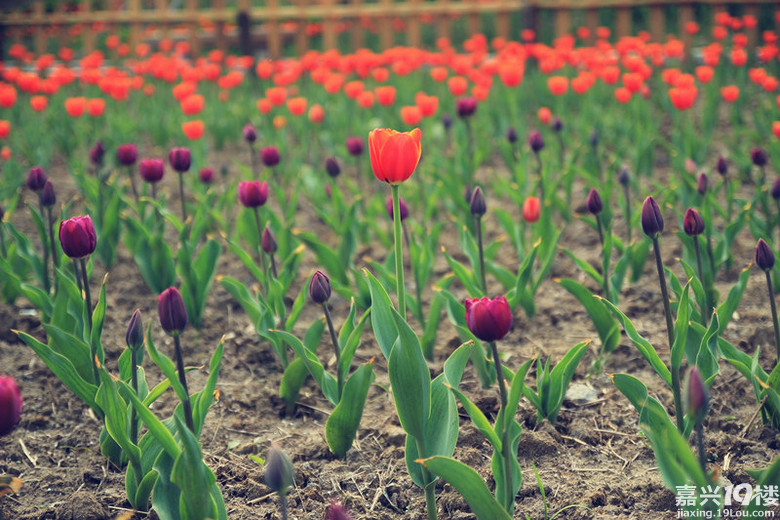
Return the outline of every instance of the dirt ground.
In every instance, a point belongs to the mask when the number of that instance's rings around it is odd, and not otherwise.
[[[346,460],[336,460],[325,443],[324,426],[330,406],[310,380],[304,388],[295,412],[288,417],[278,393],[282,370],[269,345],[260,341],[246,314],[216,282],[210,294],[203,331],[187,330],[183,338],[188,365],[206,364],[221,335],[225,335],[225,352],[219,385],[222,397],[208,417],[201,440],[208,464],[214,469],[232,520],[280,519],[276,496],[264,485],[261,467],[249,458],[250,453],[262,456],[272,442],[279,442],[294,460],[297,484],[290,496],[291,519],[320,519],[331,500],[345,503],[356,520],[416,520],[425,518],[423,493],[407,477],[403,456],[404,433],[399,424],[388,388],[387,366],[368,326],[354,364],[376,357],[377,383],[371,387],[358,437]],[[586,354],[572,382],[593,387],[597,398],[583,407],[566,401],[556,424],[537,423],[535,409],[523,399],[518,416],[524,427],[518,455],[524,473],[515,518],[544,519],[544,503],[531,466],[535,463],[545,488],[550,512],[576,504],[558,517],[569,519],[664,519],[676,517],[675,495],[662,484],[649,443],[639,430],[636,411],[604,374],[624,371],[641,379],[670,410],[672,395],[624,334],[619,347],[607,361],[602,375],[587,376],[594,352]],[[98,451],[99,422],[9,330],[15,328],[43,337],[37,313],[21,298],[14,306],[0,305],[0,373],[15,375],[25,399],[22,421],[16,432],[0,440],[0,473],[11,473],[26,482],[20,493],[0,499],[0,518],[78,520],[114,518],[130,506],[124,497],[124,472],[110,466]],[[757,407],[750,386],[729,364],[721,361],[721,373],[712,389],[712,408],[706,423],[706,449],[711,462],[731,483],[753,482],[744,469],[766,467],[780,449],[780,433],[757,421],[744,437],[740,434]],[[499,344],[511,369],[540,352],[557,362],[572,345],[597,336],[583,307],[568,293],[548,278],[537,293],[538,313],[530,320],[517,308],[512,332]],[[134,309],[140,306],[145,322],[157,321],[156,296],[146,287],[126,249],[120,248],[119,260],[110,273],[104,340],[109,366],[122,349],[126,325]],[[772,328],[763,276],[756,270],[725,338],[749,354],[761,347],[763,367],[773,365]],[[660,294],[653,265],[648,262],[640,282],[626,285],[619,306],[668,360]],[[463,412],[455,457],[477,469],[492,487],[489,445]],[[584,223],[575,219],[566,229],[560,243],[596,265],[598,236]],[[735,265],[716,282],[724,294],[752,259],[755,242],[745,229],[735,247]],[[463,499],[447,484],[436,486],[440,519],[473,519]],[[482,390],[472,368],[468,368],[461,388],[492,418],[499,407],[496,389]],[[442,320],[433,371],[441,371],[443,359],[460,343],[446,317]],[[672,233],[674,219],[670,217],[662,241],[665,261],[678,273],[681,245]],[[551,277],[568,277],[592,285],[562,251],[556,257]],[[218,273],[249,279],[242,266],[230,254],[222,254]],[[338,325],[348,312],[348,302],[335,296],[330,307]],[[302,329],[319,316],[319,309],[309,303],[298,324]],[[443,233],[442,241],[449,251],[458,251],[457,233]],[[489,240],[502,232],[489,212],[485,220]],[[312,213],[300,213],[298,227],[320,225]],[[190,379],[193,392],[206,383],[203,372],[193,372]],[[66,171],[54,169],[50,174],[60,185],[68,184]],[[157,410],[169,411],[174,399],[166,394]],[[158,329],[158,348],[173,349]],[[308,252],[301,273],[316,267]],[[13,221],[24,228],[25,212],[20,210]],[[92,277],[95,288],[103,275],[100,265]],[[161,375],[147,366],[149,378],[157,382]],[[437,276],[446,272],[446,264],[439,262]],[[135,518],[155,518],[155,514],[137,514]],[[164,180],[174,186],[173,174]]]

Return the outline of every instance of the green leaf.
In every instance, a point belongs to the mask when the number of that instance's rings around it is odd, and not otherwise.
[[[337,405],[339,401],[337,380],[331,374],[326,371],[314,352],[306,348],[302,342],[295,336],[285,331],[273,330],[268,334],[278,336],[291,346],[295,352],[297,357],[302,360],[309,372],[320,387],[324,395],[333,406]]]
[[[398,335],[393,316],[394,308],[387,293],[378,280],[369,272],[365,270],[365,274],[368,280],[371,297],[371,306],[372,310],[371,315],[372,326],[376,339],[385,358],[389,359]]]
[[[719,335],[725,331],[726,327],[731,320],[743,296],[750,274],[750,266],[743,269],[736,284],[730,290],[726,300],[717,307],[717,310],[720,321],[720,326]]]
[[[431,390],[430,374],[417,337],[405,321],[395,310],[391,309],[398,333],[398,338],[388,361],[388,372],[400,422],[405,431],[420,441],[425,441],[425,426],[429,416],[431,404],[430,398]]]
[[[461,392],[453,387],[449,388],[455,395],[474,424],[490,443],[496,451],[502,451],[502,444],[501,440],[495,431],[487,418],[482,411]]]
[[[360,366],[346,382],[344,388],[340,402],[336,406],[327,421],[325,429],[326,439],[330,450],[339,458],[344,458],[352,445],[360,423],[369,387],[374,377],[373,366],[370,362]]]
[[[280,384],[280,396],[285,402],[287,408],[288,414],[291,413],[295,406],[300,390],[305,382],[307,376],[309,372],[305,364],[301,358],[296,358],[290,363],[284,371],[282,377]]]
[[[209,518],[214,518],[215,508],[209,492],[215,481],[213,474],[205,466],[201,450],[195,435],[186,427],[178,416],[174,415],[182,446],[181,452],[175,460],[171,473],[171,481],[181,489],[180,504],[180,511],[184,520],[205,520]]]
[[[674,328],[674,342],[671,349],[671,364],[672,370],[679,370],[684,356],[688,330],[689,316],[689,294],[690,280],[682,290],[675,323]]]
[[[417,461],[424,466],[431,472],[441,477],[456,489],[466,501],[478,520],[511,520],[511,516],[503,509],[493,496],[482,479],[476,471],[460,462],[448,457],[436,456]]]
[[[571,348],[564,357],[552,370],[549,377],[550,382],[548,392],[549,397],[547,403],[546,418],[553,424],[555,423],[568,386],[580,361],[587,350],[591,340],[580,343]]]
[[[610,313],[601,300],[593,295],[587,288],[573,280],[567,279],[557,279],[556,282],[572,294],[583,306],[590,317],[596,329],[601,341],[601,352],[611,352],[618,346],[620,339],[620,333],[619,324],[615,317]]]
[[[475,278],[474,273],[470,272],[465,266],[453,258],[443,249],[442,252],[449,266],[452,270],[455,276],[461,283],[472,298],[482,296],[482,292]]]

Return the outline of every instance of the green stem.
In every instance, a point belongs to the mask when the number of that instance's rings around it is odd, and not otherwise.
[[[705,300],[704,304],[706,308],[701,308],[701,322],[703,326],[707,327],[707,318],[710,312],[709,298],[708,285],[705,281],[699,244],[698,236],[692,236],[696,256],[698,272],[700,280],[705,289]]]
[[[605,268],[602,273],[603,281],[603,286],[604,298],[610,301],[609,286],[609,274]],[[597,227],[601,246],[602,250],[602,258],[605,254],[604,247],[604,236],[602,224],[600,215],[597,214],[596,217]],[[602,265],[605,265],[604,261],[602,261]]]
[[[707,473],[707,468],[706,455],[704,447],[704,437],[703,424],[701,420],[695,424],[695,428],[697,440],[698,456],[700,465],[706,476]]]
[[[512,515],[514,498],[512,495],[512,467],[510,463],[512,457],[509,439],[509,428],[502,428],[502,453],[504,470],[503,483],[506,503],[504,505],[505,510]],[[501,401],[501,408],[503,414],[499,412],[498,417],[503,418],[507,411],[507,391],[501,362],[495,341],[491,341],[490,346],[492,353],[499,389]]]
[[[435,496],[435,486],[428,469],[423,464],[421,467],[421,474],[423,483],[426,483],[424,490],[425,495],[428,520],[438,520]],[[426,457],[422,442],[418,439],[415,438],[416,445],[419,457],[424,458]]]
[[[630,189],[627,184],[623,187],[625,202],[625,214],[627,229],[627,242],[630,246],[632,235],[631,217],[630,194]]]
[[[662,262],[658,237],[654,235],[653,240],[654,250],[661,289],[665,315],[667,328],[667,334],[669,343],[670,355],[674,344],[674,327],[672,317],[670,304]],[[672,386],[675,408],[675,414],[678,431],[683,432],[684,428],[683,413],[680,386],[680,369],[672,364],[671,369]]]
[[[773,325],[775,336],[775,341],[778,361],[780,359],[780,327],[778,324],[778,319],[774,291],[771,276],[771,270],[765,270],[768,288]]]
[[[127,167],[128,174],[130,179],[131,188],[134,196],[135,201],[137,206],[139,202],[139,197],[134,175],[133,171],[131,167]]]
[[[180,338],[180,333],[174,334],[175,354],[179,379],[183,387],[186,398],[182,403],[187,426],[194,434],[195,432],[193,417],[186,377],[186,373],[183,361]]]
[[[91,341],[92,331],[92,303],[87,272],[86,259],[84,258],[79,259],[81,268],[82,282],[85,298],[87,321],[88,325],[87,336],[90,347],[92,369],[96,384],[99,384],[100,379],[97,364],[97,358],[96,345]]]
[[[52,216],[52,212],[50,207],[46,208],[47,212],[47,216],[49,232],[49,241],[51,250],[52,270],[52,277],[54,288],[55,295],[57,292],[57,282],[56,269],[57,263],[56,244],[54,240],[53,223]]]
[[[49,275],[49,249],[48,240],[44,230],[40,235],[44,256],[43,263],[44,267],[43,271],[44,279],[44,289],[48,294],[51,286]],[[42,221],[44,217],[44,209],[42,199],[39,194],[39,216]]]
[[[330,334],[336,358],[337,381],[338,391],[338,400],[340,401],[344,384],[342,372],[340,366],[340,357],[341,353],[338,339],[327,304],[327,302],[323,302],[322,304]]]
[[[399,185],[391,185],[393,204],[394,235],[395,249],[395,258],[397,286],[398,311],[402,318],[406,319],[406,308],[405,295],[404,274],[401,221],[400,216]]]
[[[137,367],[138,361],[136,349],[131,348],[131,383],[135,395],[138,395],[138,382]],[[132,407],[130,429],[130,440],[133,445],[137,444],[138,428],[138,422],[135,407]]]
[[[476,222],[476,227],[478,243],[480,266],[481,285],[482,289],[484,295],[487,295],[486,277],[485,268],[483,245],[482,229],[481,220],[481,216],[477,215],[475,218]]]
[[[254,207],[254,213],[258,236],[257,251],[258,261],[264,274],[264,283],[266,295],[267,296],[269,292],[269,287],[270,287],[267,267],[264,254],[262,250],[262,234],[263,230],[258,207]]]
[[[534,154],[536,158],[537,162],[538,176],[540,198],[543,204],[545,202],[544,185],[543,166],[541,158],[539,152],[535,152]]]
[[[183,173],[179,172],[179,182],[180,194],[182,214],[182,222],[186,222],[187,219],[186,204],[184,192],[184,188]]]
[[[278,279],[278,277],[276,265],[275,261],[274,256],[273,254],[270,254],[271,266],[271,270],[272,274],[275,279]]]
[[[2,221],[0,221],[0,251],[2,254],[3,258],[7,258],[8,255],[5,243],[5,239],[4,226]]]

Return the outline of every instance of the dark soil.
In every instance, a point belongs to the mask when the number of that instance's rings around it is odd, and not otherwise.
[[[377,383],[371,388],[358,437],[346,460],[336,460],[327,449],[323,430],[330,406],[311,381],[303,388],[296,411],[288,417],[277,393],[282,371],[269,345],[260,339],[239,305],[215,282],[201,331],[187,330],[183,337],[188,365],[205,365],[221,336],[225,335],[225,352],[219,385],[221,398],[208,417],[201,440],[206,459],[216,474],[232,520],[280,519],[276,496],[263,483],[262,469],[248,455],[263,455],[272,442],[278,442],[294,459],[297,485],[290,495],[291,519],[320,519],[331,500],[345,502],[355,519],[414,520],[425,518],[423,493],[408,478],[403,459],[404,432],[399,425],[389,387],[386,365],[368,326],[355,363],[376,357]],[[661,481],[649,443],[639,430],[637,413],[605,374],[624,371],[642,379],[670,411],[673,407],[670,392],[624,335],[619,348],[607,360],[604,374],[588,377],[594,353],[586,354],[572,382],[593,386],[598,398],[584,405],[565,403],[556,424],[538,423],[531,403],[522,400],[518,417],[524,427],[518,454],[525,478],[517,499],[516,518],[544,518],[544,505],[532,465],[537,467],[551,512],[572,505],[558,519],[663,519],[676,517],[675,495]],[[96,417],[59,382],[33,352],[8,332],[13,328],[44,337],[35,311],[21,298],[14,306],[0,305],[0,372],[15,375],[25,399],[21,427],[0,441],[0,473],[14,474],[26,482],[20,493],[0,499],[0,519],[112,519],[130,507],[124,496],[124,472],[109,465],[98,450],[100,424]],[[723,361],[712,391],[712,409],[706,424],[707,452],[713,467],[734,484],[752,481],[744,470],[768,465],[780,446],[780,433],[758,420],[742,435],[757,406],[746,381]],[[582,306],[551,279],[564,276],[592,285],[563,253],[558,253],[551,277],[543,283],[536,299],[538,313],[529,320],[518,307],[512,332],[499,345],[512,369],[539,352],[557,362],[575,343],[597,336]],[[125,327],[134,309],[139,306],[146,322],[155,322],[158,348],[173,350],[156,323],[156,298],[143,282],[127,252],[123,249],[109,276],[108,307],[104,337],[108,365],[114,364],[124,342]],[[756,272],[724,337],[750,354],[761,347],[763,367],[774,364],[771,322],[763,277]],[[669,359],[659,286],[650,261],[640,282],[626,286],[619,304],[646,337]],[[489,445],[462,413],[461,430],[455,457],[477,469],[492,488]],[[592,229],[577,219],[566,228],[561,243],[596,265],[598,239]],[[474,518],[461,496],[441,481],[436,488],[440,519]],[[472,368],[467,370],[461,387],[491,418],[498,408],[496,389],[482,390]],[[745,230],[734,250],[735,266],[718,281],[719,291],[726,293],[741,269],[751,261],[755,242]],[[442,320],[433,371],[441,370],[443,360],[459,343],[456,332],[446,319]],[[668,228],[662,240],[665,261],[678,273],[681,246]],[[236,258],[224,253],[218,273],[249,279]],[[337,324],[346,316],[349,302],[335,298],[330,305]],[[320,315],[315,305],[308,305],[298,325],[303,329]],[[442,235],[443,246],[457,252],[457,232]],[[486,223],[489,240],[502,232],[488,212]],[[205,373],[193,372],[190,379],[192,392],[205,384]],[[314,216],[303,211],[297,226],[316,225]],[[25,211],[17,211],[13,223],[27,230]],[[49,172],[60,186],[68,182],[64,170]],[[157,410],[169,410],[174,398],[166,394]],[[308,253],[301,273],[316,267]],[[93,286],[102,279],[101,267],[96,265]],[[160,381],[161,375],[147,366],[150,379]],[[436,264],[440,275],[447,270],[444,263]],[[175,186],[172,174],[164,183]],[[624,229],[618,216],[615,229]]]

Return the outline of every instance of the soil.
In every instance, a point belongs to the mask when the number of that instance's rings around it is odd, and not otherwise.
[[[296,486],[289,496],[291,519],[321,519],[330,501],[344,502],[355,519],[416,520],[425,518],[423,493],[408,478],[403,459],[404,433],[398,421],[389,387],[386,364],[368,326],[354,364],[375,358],[376,382],[370,390],[359,434],[345,461],[335,459],[328,450],[323,430],[330,406],[310,380],[304,388],[293,415],[286,415],[278,391],[282,370],[268,343],[260,341],[249,319],[228,293],[215,283],[210,294],[203,331],[185,331],[184,342],[188,365],[205,365],[221,336],[225,335],[225,352],[219,384],[221,399],[208,416],[201,440],[207,463],[213,468],[225,498],[230,520],[281,519],[276,495],[264,484],[262,470],[248,455],[263,455],[272,442],[280,443],[295,462]],[[649,443],[639,430],[637,413],[605,374],[624,371],[640,378],[671,411],[672,395],[624,334],[618,348],[607,360],[602,375],[587,376],[595,353],[587,352],[572,382],[591,386],[597,397],[580,405],[566,401],[556,423],[537,422],[534,407],[523,399],[517,416],[524,428],[518,451],[523,477],[515,518],[544,519],[545,506],[532,466],[538,470],[550,513],[571,505],[558,519],[663,519],[676,517],[675,495],[662,483]],[[0,498],[0,519],[42,519],[87,520],[113,518],[130,510],[124,495],[124,472],[111,466],[98,452],[99,421],[49,370],[33,352],[7,331],[19,329],[44,338],[36,312],[22,298],[12,306],[0,304],[0,372],[15,376],[25,399],[21,427],[0,440],[0,472],[17,476],[26,483],[18,494]],[[748,382],[723,361],[712,391],[712,407],[706,423],[707,451],[712,466],[733,484],[753,481],[744,470],[768,466],[780,446],[780,433],[758,420],[743,436],[742,432],[757,408]],[[557,362],[572,345],[597,336],[582,306],[551,279],[566,276],[592,286],[565,254],[558,253],[551,276],[536,294],[537,314],[530,320],[517,308],[513,329],[499,345],[511,369],[540,352]],[[156,319],[156,296],[146,287],[126,249],[120,247],[119,260],[110,273],[104,340],[109,365],[120,353],[129,316],[139,306],[147,323]],[[762,367],[773,366],[772,329],[763,277],[755,272],[724,338],[750,354],[760,347]],[[639,282],[626,285],[619,305],[668,361],[660,292],[653,266],[649,261]],[[489,445],[463,412],[455,457],[475,468],[491,486]],[[598,236],[577,218],[566,229],[560,242],[596,266]],[[436,490],[440,518],[456,520],[474,518],[462,497],[441,480]],[[745,230],[734,248],[735,265],[718,279],[718,288],[725,293],[752,258],[755,242]],[[499,404],[496,390],[482,389],[472,368],[467,369],[461,388],[492,418]],[[460,342],[446,317],[442,320],[433,371],[438,374],[446,357]],[[661,241],[666,264],[680,274],[681,246],[668,228]],[[223,254],[218,272],[248,279],[248,274],[233,256]],[[72,197],[76,193],[63,168],[53,168],[49,175]],[[349,303],[334,296],[330,308],[337,324],[346,316]],[[309,304],[299,322],[302,331],[320,312]],[[442,243],[451,251],[459,250],[456,232],[442,234]],[[488,212],[485,222],[489,241],[502,233]],[[320,226],[313,214],[301,211],[298,227]],[[190,379],[193,392],[205,384],[204,372],[193,372]],[[172,350],[172,344],[157,327],[158,348]],[[174,396],[165,394],[156,410],[170,410]],[[14,224],[27,230],[25,210],[16,212]],[[305,257],[302,274],[315,267],[312,257]],[[157,382],[162,376],[146,364],[150,380]],[[92,276],[93,286],[103,277],[99,263]],[[437,263],[437,276],[446,272],[446,264]],[[155,514],[138,513],[132,518],[156,518]],[[618,214],[615,229],[625,229]],[[175,187],[173,175],[163,181]]]

